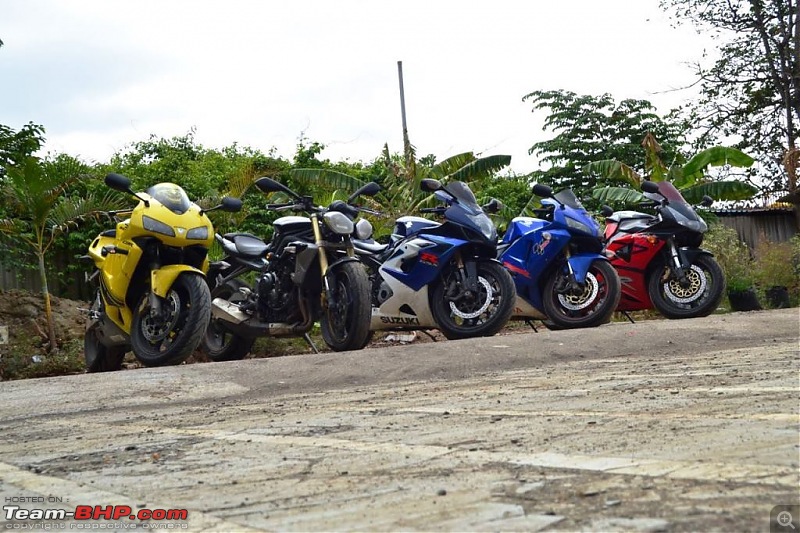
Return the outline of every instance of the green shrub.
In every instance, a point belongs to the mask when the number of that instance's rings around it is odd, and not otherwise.
[[[755,285],[755,263],[752,258],[748,246],[740,240],[735,230],[722,224],[714,224],[706,235],[704,241],[704,247],[711,251],[720,265],[725,275],[729,292],[742,292]]]

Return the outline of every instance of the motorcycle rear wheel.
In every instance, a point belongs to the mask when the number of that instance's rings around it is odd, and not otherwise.
[[[162,303],[169,322],[165,324],[163,319],[156,319],[150,316],[149,291],[144,291],[135,309],[131,330],[131,344],[135,357],[146,366],[163,366],[180,364],[192,354],[202,340],[210,320],[210,294],[207,284],[201,276],[193,274],[180,274]]]
[[[709,315],[717,308],[722,299],[726,286],[726,282],[721,268],[715,259],[709,255],[698,255],[693,261],[687,273],[688,286],[682,286],[677,279],[670,279],[671,269],[665,265],[656,268],[650,275],[648,281],[648,292],[655,308],[666,318],[675,319],[702,317]]]
[[[460,339],[494,335],[502,329],[511,317],[516,294],[513,280],[507,270],[498,263],[485,261],[476,263],[479,285],[479,298],[460,298],[457,302],[452,300],[454,295],[447,299],[448,291],[464,291],[458,280],[458,272],[454,269],[444,274],[434,288],[431,297],[431,312],[439,330],[449,339]]]
[[[595,327],[608,322],[619,303],[621,295],[620,289],[621,285],[620,280],[615,268],[609,262],[602,260],[596,260],[590,266],[581,294],[562,294],[556,290],[557,282],[562,282],[565,275],[561,269],[547,280],[543,295],[543,305],[545,313],[549,319],[557,328],[568,329]]]
[[[200,345],[200,350],[212,361],[217,362],[241,360],[250,352],[255,341],[255,338],[246,338],[235,334],[226,329],[223,322],[212,317]],[[239,289],[250,287],[241,280],[233,279],[211,290],[211,299],[222,298],[231,302],[237,302],[244,298]]]
[[[333,302],[328,302],[328,307],[324,309],[320,324],[323,340],[333,351],[344,351],[361,349],[367,344],[370,334],[371,302],[370,283],[364,265],[359,262],[349,261],[335,266],[329,275],[332,277],[331,289],[333,293]]]
[[[101,343],[97,334],[97,330],[101,325],[96,322],[87,327],[84,337],[84,354],[87,372],[91,373],[98,372],[104,372],[120,370],[127,350],[122,346],[110,348]],[[95,300],[92,305],[91,310],[95,312],[102,312],[102,307],[100,303],[100,295],[98,290]]]

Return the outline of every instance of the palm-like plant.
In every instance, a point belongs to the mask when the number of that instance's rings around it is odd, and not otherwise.
[[[621,187],[602,187],[594,189],[592,196],[601,202],[635,203],[643,200],[643,195],[638,191],[643,180],[660,181],[667,180],[677,187],[688,203],[699,203],[705,194],[717,200],[739,200],[751,198],[758,190],[751,185],[739,180],[712,180],[707,177],[706,170],[711,166],[750,167],[754,161],[751,157],[737,149],[728,147],[714,147],[701,151],[684,164],[674,164],[667,168],[660,156],[661,149],[656,140],[651,134],[647,134],[642,144],[645,151],[645,178],[631,167],[617,160],[602,160],[586,164],[583,170],[588,173],[595,173],[609,179],[633,185],[637,190]]]
[[[90,194],[80,198],[67,196],[66,192],[70,186],[86,177],[87,167],[72,157],[64,155],[43,161],[35,157],[27,157],[16,165],[7,167],[7,174],[2,183],[2,192],[8,217],[0,220],[0,232],[9,236],[29,247],[37,258],[47,322],[48,352],[57,350],[50,295],[48,287],[45,263],[45,257],[59,233],[66,232],[81,219],[104,208],[114,208],[111,195],[100,199]]]

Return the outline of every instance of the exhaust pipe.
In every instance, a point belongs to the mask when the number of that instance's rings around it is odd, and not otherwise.
[[[215,298],[212,302],[211,311],[214,318],[235,324],[240,324],[250,318],[247,314],[242,311],[239,307],[223,298]]]

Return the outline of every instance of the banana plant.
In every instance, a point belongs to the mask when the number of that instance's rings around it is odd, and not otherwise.
[[[668,180],[677,188],[689,203],[699,203],[705,194],[717,200],[740,200],[750,198],[758,191],[754,186],[739,180],[712,180],[705,174],[708,168],[714,166],[727,166],[745,168],[752,166],[754,159],[738,149],[720,146],[701,151],[684,164],[674,164],[668,167],[659,159],[660,147],[653,136],[648,134],[642,144],[645,150],[646,159],[645,170],[650,173],[644,177],[631,167],[617,160],[603,160],[590,163],[583,167],[584,172],[600,175],[608,179],[631,185],[635,190],[624,187],[600,187],[593,190],[592,196],[603,203],[616,202],[626,204],[641,202],[644,198],[639,189],[645,179],[656,181]]]

